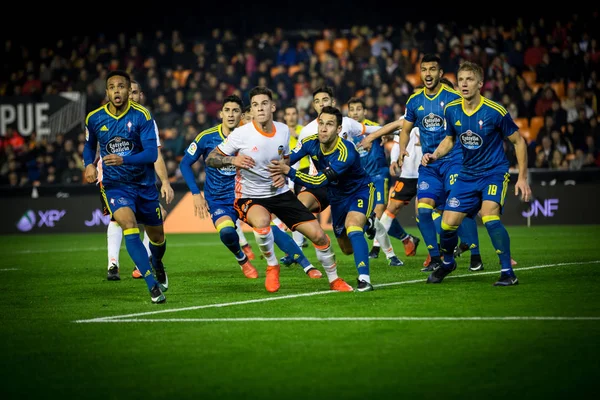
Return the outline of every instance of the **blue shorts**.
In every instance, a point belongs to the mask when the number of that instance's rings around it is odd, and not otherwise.
[[[371,180],[372,180],[375,186],[375,205],[383,204],[387,204],[388,197],[389,183],[389,176],[382,174],[378,174],[380,175],[371,176]]]
[[[149,226],[159,226],[163,224],[163,220],[159,200],[159,193],[156,186],[127,186],[124,185],[115,187],[101,187],[101,192],[106,201],[111,217],[119,209],[125,207],[132,209],[139,224],[143,224]]]
[[[420,165],[417,188],[417,199],[428,198],[433,199],[437,208],[443,210],[449,192],[455,185],[459,173],[462,167],[461,162],[449,161],[448,162],[434,163],[427,166]]]
[[[473,218],[479,211],[483,201],[487,200],[497,202],[500,206],[500,211],[502,214],[505,197],[510,179],[510,174],[507,172],[492,172],[484,176],[473,177],[471,176],[459,175],[458,179],[449,194],[446,203],[446,210],[462,212]]]
[[[231,203],[222,201],[211,201],[207,200],[208,209],[213,223],[216,227],[216,221],[220,218],[224,216],[229,216],[234,223],[238,220],[239,217],[237,212],[234,208],[234,199],[232,199]]]
[[[351,195],[346,197],[340,201],[330,203],[333,229],[336,237],[342,236],[345,232],[345,222],[348,212],[353,211],[359,212],[368,217],[373,211],[375,203],[375,187],[373,183],[368,183],[370,184]]]

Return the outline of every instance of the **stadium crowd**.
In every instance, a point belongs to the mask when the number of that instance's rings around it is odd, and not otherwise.
[[[347,30],[289,31],[280,28],[250,37],[238,37],[230,30],[214,29],[209,37],[183,37],[179,31],[156,30],[153,35],[120,33],[111,39],[104,35],[77,37],[57,41],[55,45],[34,51],[9,39],[4,41],[0,82],[0,96],[30,96],[35,102],[43,95],[73,91],[85,93],[88,113],[105,103],[105,79],[110,70],[124,69],[140,84],[145,95],[145,106],[149,108],[158,124],[169,178],[172,182],[184,182],[178,167],[185,148],[198,133],[218,123],[218,112],[225,97],[237,93],[247,105],[249,90],[257,85],[267,86],[275,92],[277,106],[276,121],[283,121],[284,106],[295,105],[299,113],[299,124],[304,125],[316,117],[311,106],[313,89],[328,84],[335,89],[338,104],[344,104],[353,96],[363,97],[367,108],[366,117],[383,125],[403,115],[406,101],[420,81],[418,70],[420,57],[427,52],[440,55],[445,76],[455,82],[455,72],[463,60],[474,61],[483,67],[486,75],[482,95],[504,105],[518,125],[528,144],[530,168],[573,170],[600,166],[598,106],[600,95],[600,52],[598,14],[583,15],[573,14],[557,20],[538,19],[530,23],[516,17],[511,25],[490,24],[459,26],[451,22],[430,25],[425,21],[407,21],[401,26],[370,27],[355,26]],[[36,184],[83,184],[82,153],[85,135],[82,131],[41,137],[35,134],[23,136],[11,125],[6,136],[0,138],[0,185],[21,186]],[[199,184],[204,181],[203,164],[194,165]],[[505,146],[512,166],[517,163],[511,146]]]

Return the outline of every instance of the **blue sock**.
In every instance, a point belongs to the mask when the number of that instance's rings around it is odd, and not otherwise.
[[[450,268],[454,263],[454,250],[458,242],[457,227],[448,225],[442,222],[442,233],[440,239],[440,245],[442,250],[443,256],[443,267]]]
[[[501,268],[501,273],[515,276],[511,263],[510,246],[510,238],[507,231],[498,216],[488,216],[482,218],[489,235],[492,243],[500,260]]]
[[[165,239],[162,243],[158,244],[151,241],[149,241],[149,248],[153,258],[157,263],[162,263],[162,258],[163,258],[166,251],[166,237]]]
[[[437,236],[434,222],[432,216],[433,209],[430,205],[419,203],[418,212],[418,218],[419,222],[418,225],[422,236],[431,257],[439,257],[439,252],[437,240]]]
[[[217,231],[219,232],[220,238],[222,242],[230,251],[235,257],[237,261],[245,260],[246,257],[239,243],[239,237],[237,232],[235,223],[231,220],[227,220],[223,222],[216,226]]]
[[[125,229],[123,232],[125,238],[126,248],[132,260],[144,278],[149,289],[152,289],[157,283],[151,271],[150,264],[147,254],[146,248],[145,248],[139,235],[139,228],[131,228],[129,229]]]
[[[278,248],[290,256],[304,268],[311,264],[305,256],[299,246],[295,242],[291,236],[280,230],[280,228],[273,224],[271,224],[271,229],[273,233],[274,241]]]
[[[388,235],[395,238],[399,240],[403,240],[408,234],[403,228],[396,218],[394,218],[391,223],[390,228],[388,231]]]
[[[368,245],[363,230],[357,227],[347,227],[347,235],[352,245],[354,258],[356,267],[359,275],[370,275],[369,264],[369,259],[368,255],[369,251]]]
[[[442,218],[441,214],[436,211],[433,211],[432,213],[432,217],[435,227],[436,233],[437,231],[438,236],[441,236],[442,230],[441,223],[442,225]]]
[[[470,250],[472,255],[478,255],[480,254],[478,234],[477,227],[477,223],[475,219],[471,217],[465,217],[463,221],[459,227],[457,231],[461,242],[469,245]]]

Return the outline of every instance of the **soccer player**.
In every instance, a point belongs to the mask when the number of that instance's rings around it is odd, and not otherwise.
[[[424,88],[418,89],[408,99],[399,139],[400,147],[400,157],[397,164],[402,167],[402,158],[407,155],[406,147],[409,141],[409,134],[415,126],[419,128],[420,138],[423,153],[432,152],[444,138],[446,130],[443,115],[444,107],[450,102],[460,98],[460,94],[449,86],[441,81],[443,73],[438,55],[426,54],[421,60],[421,78],[424,84]],[[425,272],[432,271],[440,266],[442,262],[438,246],[437,233],[433,217],[435,209],[443,211],[448,193],[455,183],[461,166],[462,155],[458,146],[435,164],[419,167],[419,173],[417,191],[418,215],[418,225],[428,250],[431,261],[421,270]],[[483,270],[483,265],[479,251],[479,246],[476,220],[470,217],[465,219],[461,225],[459,234],[472,246],[470,270],[474,271]]]
[[[248,256],[241,248],[236,223],[238,218],[233,206],[236,169],[232,166],[220,168],[207,168],[203,196],[196,182],[195,174],[191,166],[202,157],[206,159],[207,155],[231,133],[239,124],[242,117],[243,104],[241,99],[235,95],[230,95],[223,100],[222,107],[219,113],[222,123],[199,133],[194,140],[188,147],[180,163],[180,170],[193,197],[194,209],[194,215],[204,218],[209,214],[222,242],[231,252],[235,257],[244,275],[250,279],[258,279],[258,272],[251,263]]]
[[[290,149],[293,149],[297,146],[298,138],[303,126],[298,124],[298,112],[296,106],[288,106],[284,108],[284,120],[290,131]],[[296,244],[301,247],[308,247],[307,239],[298,231],[293,231],[292,235]],[[307,156],[298,162],[294,167],[303,171],[308,171],[310,167],[310,162]],[[302,188],[301,186],[295,187],[293,181],[290,181],[290,188],[293,189],[296,195],[299,193]],[[287,260],[280,260],[285,264],[289,264],[289,262],[294,262],[292,257],[286,254]]]
[[[283,175],[272,177],[267,167],[271,161],[289,156],[289,128],[284,124],[273,120],[275,105],[271,90],[263,86],[257,86],[252,89],[249,94],[253,120],[235,130],[209,154],[205,161],[207,167],[216,168],[234,166],[238,169],[235,184],[235,201],[234,206],[240,218],[252,226],[257,243],[267,263],[265,287],[268,292],[277,292],[280,287],[279,275],[280,267],[274,251],[274,238],[271,226],[272,214],[276,215],[291,230],[299,230],[315,245],[317,257],[323,266],[329,281],[331,290],[342,291],[353,291],[352,287],[338,276],[334,253],[329,239],[314,216],[298,199],[290,190]]]
[[[357,147],[361,160],[363,166],[371,178],[376,188],[375,207],[375,214],[383,226],[387,228],[388,235],[395,237],[403,242],[406,257],[407,256],[415,256],[420,239],[414,236],[409,234],[404,230],[395,217],[385,212],[388,201],[388,187],[390,178],[388,162],[382,142],[382,138],[378,137],[371,142],[371,146],[369,150]],[[359,98],[353,97],[348,102],[348,116],[353,119],[365,125],[378,127],[380,125],[366,118],[366,109],[364,101]],[[372,248],[369,253],[369,258],[376,258],[379,256],[380,246],[376,238],[374,239]]]
[[[160,206],[154,166],[158,156],[157,135],[157,127],[149,111],[139,104],[130,100],[131,81],[127,72],[115,70],[107,74],[106,85],[107,104],[89,113],[86,118],[86,140],[83,153],[85,168],[84,174],[87,182],[92,183],[97,181],[97,171],[94,161],[98,145],[103,164],[103,176],[101,190],[111,214],[123,230],[127,250],[133,261],[144,277],[153,303],[164,303],[166,299],[163,293],[168,289],[168,278],[162,261],[166,248],[162,214]],[[149,237],[152,256],[150,262],[139,234],[138,221],[144,224]]]
[[[107,228],[108,273],[107,274],[107,280],[120,280],[119,265],[119,258],[123,235],[123,231],[112,216]],[[160,150],[159,149],[157,159],[154,165],[156,173],[161,183],[161,193],[167,205],[171,202],[174,197],[174,192],[170,184],[165,163]],[[131,80],[131,85],[130,100],[143,105],[145,97],[140,85],[136,80]],[[139,229],[143,231],[143,243],[149,258],[151,258],[151,253],[149,245],[149,237],[142,224],[138,224]],[[102,160],[100,159],[97,164],[98,176],[98,184],[101,185],[102,181]],[[110,215],[109,209],[101,192],[100,196],[104,215]],[[142,275],[135,265],[132,272],[133,279],[141,279]],[[160,205],[163,218],[166,218],[166,211],[162,205]],[[160,149],[160,141],[157,129],[157,143]]]
[[[521,199],[528,202],[531,197],[531,190],[527,181],[527,151],[526,144],[512,118],[505,108],[499,104],[482,96],[480,91],[483,86],[483,69],[473,62],[463,62],[459,68],[457,74],[458,87],[463,97],[446,104],[444,114],[447,127],[446,136],[433,152],[424,153],[422,160],[424,166],[434,165],[455,148],[455,143],[459,143],[463,154],[462,166],[455,183],[450,190],[442,217],[441,247],[443,254],[443,264],[428,276],[427,283],[441,283],[445,277],[455,269],[454,249],[458,243],[457,228],[466,216],[474,217],[479,211],[500,261],[501,267],[500,278],[493,285],[498,286],[511,286],[519,283],[511,265],[510,242],[509,235],[500,219],[510,177],[509,166],[503,147],[503,141],[506,137],[514,145],[519,169],[518,177],[515,187],[515,195],[521,194]]]
[[[374,207],[375,186],[362,166],[358,152],[353,143],[340,137],[343,117],[338,108],[327,106],[320,111],[318,133],[303,140],[301,147],[294,149],[288,162],[292,164],[306,155],[316,158],[318,174],[314,176],[300,172],[291,167],[283,160],[273,160],[269,169],[274,176],[283,173],[297,183],[310,187],[326,187],[330,203],[334,230],[338,243],[344,254],[353,254],[358,274],[358,283],[357,290],[362,292],[374,290],[370,278],[368,248],[364,233],[364,227]]]
[[[370,239],[376,238],[383,248],[389,266],[402,266],[403,262],[396,256],[388,235],[384,227],[375,216],[374,211],[372,215],[368,215],[368,226],[365,232]],[[330,205],[327,195],[328,191],[325,186],[312,186],[301,190],[298,197],[305,206],[311,211],[318,214]],[[360,123],[351,118],[343,116],[339,134],[342,138],[346,139],[354,143],[366,133],[371,133],[377,131],[381,127],[375,126],[367,126]],[[328,86],[323,86],[316,89],[313,93],[313,108],[319,116],[324,107],[329,106],[335,106],[336,102],[333,89]],[[317,134],[319,129],[317,118],[305,126],[300,133],[298,138],[301,146],[304,139],[310,136]],[[308,173],[312,175],[317,174],[317,168],[313,168]],[[296,184],[302,184],[296,181]]]

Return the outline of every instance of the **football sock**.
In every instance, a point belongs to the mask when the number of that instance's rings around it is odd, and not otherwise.
[[[150,263],[145,249],[139,234],[139,228],[130,228],[123,231],[127,250],[131,258],[144,278],[149,290],[152,289],[157,283],[150,269]]]
[[[119,254],[123,236],[123,232],[121,228],[118,223],[114,221],[110,221],[107,228],[107,237],[108,259],[108,268],[113,264],[119,265]]]
[[[484,216],[482,219],[490,237],[492,243],[500,260],[501,268],[501,272],[513,276],[515,275],[512,268],[510,250],[510,238],[506,229],[500,220],[500,216]]]
[[[457,226],[448,225],[442,221],[442,233],[440,239],[440,245],[442,249],[443,257],[443,267],[449,268],[453,265],[454,261],[454,249],[458,243]]]
[[[292,257],[292,259],[300,264],[303,268],[308,266],[310,263],[294,240],[286,233],[281,230],[278,226],[272,224],[271,227],[273,234],[274,241],[278,248],[288,255]]]
[[[346,230],[348,238],[349,238],[352,245],[355,264],[359,275],[370,275],[369,264],[369,259],[368,255],[369,251],[363,228],[355,226],[349,226]]]
[[[232,220],[226,220],[215,227],[220,236],[220,239],[222,242],[230,251],[235,257],[237,261],[241,261],[245,260],[246,256],[242,250],[239,242],[239,238],[238,233],[236,230],[236,226]]]
[[[433,208],[432,206],[424,203],[418,203],[418,226],[420,230],[422,236],[431,257],[436,257],[440,255],[438,247],[437,236],[435,225],[432,218]]]
[[[256,241],[261,252],[265,258],[268,266],[278,266],[279,264],[274,252],[274,239],[272,229],[268,226],[264,228],[254,228],[253,230]]]

